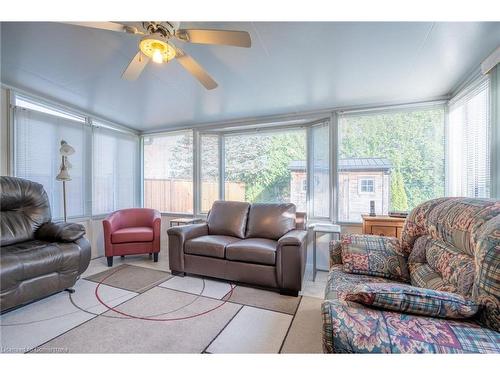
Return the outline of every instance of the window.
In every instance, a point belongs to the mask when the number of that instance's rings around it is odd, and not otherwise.
[[[105,214],[119,209],[136,207],[138,203],[137,201],[138,191],[137,181],[138,177],[138,160],[139,148],[138,137],[133,135],[98,126],[94,128],[93,137],[93,215]]]
[[[193,131],[182,131],[173,133],[155,136],[144,137],[144,206],[156,209],[162,212],[179,213],[193,213]]]
[[[54,108],[49,108],[29,101],[21,97],[16,97],[14,113],[14,175],[40,183],[44,186],[49,198],[53,219],[57,220],[63,218],[63,203],[62,182],[56,180],[61,161],[59,151],[61,139],[74,147],[76,152],[68,158],[72,166],[69,172],[71,180],[66,183],[67,201],[67,214],[68,218],[82,217],[88,215],[89,211],[86,206],[87,186],[86,173],[90,166],[88,149],[89,149],[91,129],[85,122],[84,118],[77,116],[71,116]]]
[[[288,129],[287,130],[254,132],[250,133],[230,134],[224,136],[225,164],[225,200],[232,200],[247,201],[252,203],[259,202],[277,203],[282,202],[291,202],[296,205],[298,211],[306,211],[307,205],[306,195],[302,188],[302,181],[306,175],[306,129]]]
[[[311,130],[311,137],[312,135],[311,146],[312,150],[311,154],[312,158],[310,167],[313,184],[312,183],[310,197],[312,204],[312,209],[311,216],[318,218],[328,218],[330,215],[330,155],[330,142],[329,121],[314,125]]]
[[[361,222],[361,215],[369,212],[370,200],[375,200],[376,214],[387,214],[389,209],[405,211],[410,210],[423,201],[444,195],[445,182],[444,173],[444,109],[441,105],[435,107],[359,112],[340,116],[338,134],[339,138],[338,165],[338,215],[341,222]],[[363,180],[367,173],[374,176],[371,183]],[[372,195],[358,193],[373,191]]]
[[[449,110],[448,143],[448,169],[449,193],[451,196],[490,197],[490,139],[489,82],[488,77],[482,77],[456,96],[450,103]]]
[[[219,135],[204,134],[200,136],[200,157],[201,161],[200,165],[201,171],[201,212],[206,213],[209,211],[214,201],[219,199],[219,183],[220,179],[219,164],[220,160],[219,149]]]
[[[363,178],[359,180],[359,191],[362,193],[374,193],[375,190],[374,185],[374,179],[371,179]]]

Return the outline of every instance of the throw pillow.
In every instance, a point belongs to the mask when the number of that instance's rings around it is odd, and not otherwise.
[[[412,314],[422,315],[441,318],[463,319],[472,317],[478,312],[479,306],[476,302],[458,294],[416,287],[410,285],[391,283],[367,283],[355,287],[353,291],[349,292],[345,295],[345,300],[361,303],[366,306]]]
[[[406,258],[402,253],[399,239],[392,237],[386,237],[370,235],[349,235],[342,238],[341,252],[341,256],[344,272],[389,278],[394,280],[407,282],[410,280]]]

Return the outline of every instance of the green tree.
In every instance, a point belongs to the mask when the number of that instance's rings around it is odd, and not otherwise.
[[[444,128],[443,124],[444,112],[441,108],[410,111],[388,112],[372,115],[362,115],[349,117],[341,121],[340,132],[340,158],[386,158],[400,171],[407,196],[408,208],[411,209],[421,202],[444,194]]]
[[[408,202],[407,195],[405,189],[403,177],[399,169],[392,173],[391,178],[391,201],[392,209],[400,211],[408,211]]]

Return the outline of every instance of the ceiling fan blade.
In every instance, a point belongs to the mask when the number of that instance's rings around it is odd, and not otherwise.
[[[249,33],[244,31],[215,30],[203,29],[180,29],[176,31],[175,36],[179,39],[186,42],[205,44],[227,45],[247,48],[251,47],[251,39]]]
[[[177,50],[176,60],[190,73],[197,78],[200,83],[207,89],[210,90],[215,89],[218,85],[199,64],[191,57],[184,52],[179,50]]]
[[[64,22],[67,24],[91,28],[113,31],[118,32],[125,32],[133,34],[144,34],[135,27],[133,26],[123,25],[118,23],[112,22]]]
[[[139,51],[134,57],[129,64],[123,73],[121,78],[131,81],[136,80],[139,76],[149,61],[149,58],[143,54]]]

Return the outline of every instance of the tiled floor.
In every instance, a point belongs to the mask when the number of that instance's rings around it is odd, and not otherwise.
[[[94,352],[233,353],[266,353],[291,352],[316,353],[321,352],[321,323],[320,306],[327,274],[319,271],[315,284],[311,280],[311,272],[307,271],[302,293],[299,297],[284,296],[268,290],[233,285],[228,282],[192,276],[172,277],[167,268],[168,260],[164,257],[157,263],[152,262],[147,255],[122,258],[116,257],[113,268],[108,268],[104,257],[93,260],[84,275],[85,279],[80,279],[75,286],[76,293],[71,295],[75,305],[71,301],[67,292],[62,292],[0,316],[0,337],[3,352],[47,351],[52,352]],[[98,290],[106,304],[126,314],[143,318],[131,318],[117,312],[109,311],[97,301],[95,294],[97,282],[107,278]]]

